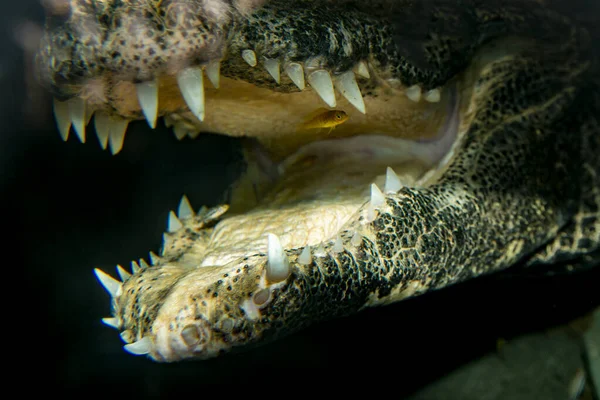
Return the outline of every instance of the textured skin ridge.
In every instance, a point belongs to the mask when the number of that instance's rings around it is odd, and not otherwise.
[[[72,2],[71,17],[54,24],[52,18],[38,57],[41,79],[57,96],[74,96],[86,79],[102,77],[110,93],[111,79],[146,80],[156,71],[172,75],[185,66],[221,60],[223,76],[263,87],[273,87],[264,70],[249,68],[238,53],[249,48],[258,56],[300,62],[335,73],[347,71],[360,60],[368,59],[380,75],[408,86],[418,83],[426,89],[444,85],[464,70],[477,52],[497,37],[515,39],[509,53],[492,59],[471,83],[470,109],[464,116],[452,159],[440,170],[438,179],[424,187],[404,187],[396,193],[387,193],[384,204],[376,208],[374,221],[368,218],[370,204],[365,202],[339,231],[343,249],[335,247],[335,238],[325,238],[321,249],[313,245],[310,263],[298,262],[303,246],[285,249],[291,268],[289,277],[279,283],[268,280],[266,248],[249,248],[245,257],[221,265],[196,267],[210,243],[211,228],[192,224],[167,238],[164,255],[154,267],[143,269],[124,282],[123,294],[114,299],[114,311],[129,342],[149,336],[153,345],[148,355],[159,361],[214,357],[224,351],[264,343],[324,319],[350,314],[371,306],[389,303],[520,264],[535,266],[559,263],[572,266],[597,265],[600,261],[600,129],[597,117],[600,107],[596,57],[590,50],[588,33],[540,2],[425,1],[421,3],[380,0],[368,6],[354,1],[268,1],[259,5],[213,1],[79,1]],[[148,22],[134,41],[119,42],[124,32],[117,21],[129,19],[128,27],[143,19]],[[88,19],[100,27],[101,35],[86,28]],[[157,21],[172,29],[164,36]],[[277,91],[296,91],[284,83]],[[102,61],[110,51],[120,54]],[[273,220],[278,216],[276,207],[272,209]]]

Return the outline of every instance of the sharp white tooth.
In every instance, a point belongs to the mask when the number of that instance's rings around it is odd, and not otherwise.
[[[101,147],[104,151],[107,147],[110,130],[109,125],[109,116],[106,114],[98,111],[95,115],[94,122],[96,134],[98,138]]]
[[[314,250],[314,255],[321,258],[326,256],[327,254],[322,244],[319,244],[319,245],[315,251]]]
[[[414,85],[406,89],[405,93],[407,97],[411,100],[415,102],[419,102],[421,97],[422,90],[420,86],[418,85]]]
[[[305,90],[305,84],[304,71],[302,65],[298,63],[291,63],[286,66],[286,72],[289,77],[297,87],[301,90]]]
[[[220,62],[211,62],[206,66],[205,71],[207,76],[213,86],[217,89],[220,87]]]
[[[72,125],[81,143],[85,143],[86,139],[85,135],[86,109],[86,105],[84,100],[78,97],[75,97],[69,100],[69,112]]]
[[[122,284],[118,281],[98,268],[94,269],[95,274],[100,282],[109,294],[113,297],[117,297],[121,294],[122,290]]]
[[[394,193],[398,192],[403,186],[399,178],[396,173],[395,173],[391,167],[387,167],[386,174],[386,179],[384,188],[384,192],[387,193],[393,192]]]
[[[178,208],[178,212],[177,214],[180,219],[184,219],[189,218],[194,216],[194,212],[192,207],[186,195],[183,195]]]
[[[256,55],[254,51],[250,50],[245,50],[243,51],[242,52],[242,57],[251,67],[255,67],[257,64]]]
[[[177,217],[173,211],[170,211],[168,223],[168,227],[167,231],[170,233],[176,232],[183,227],[182,223]]]
[[[71,117],[68,102],[61,102],[54,98],[53,105],[54,114],[56,121],[58,130],[63,141],[67,141],[71,125]]]
[[[299,264],[306,265],[308,265],[312,263],[312,257],[310,247],[308,244],[303,250],[299,256],[297,260]]]
[[[331,107],[336,107],[336,102],[335,93],[333,88],[333,84],[329,72],[325,70],[318,70],[311,73],[308,77],[308,82],[324,101]]]
[[[194,67],[183,70],[177,74],[177,79],[180,91],[184,99],[190,110],[200,121],[204,121],[205,107],[204,87],[203,78],[203,73],[201,68]]]
[[[152,343],[149,337],[146,336],[136,342],[124,345],[124,349],[128,352],[135,355],[143,355],[147,354],[151,351]]]
[[[371,185],[371,205],[376,208],[382,206],[385,202],[385,198],[383,194],[376,184],[374,183],[372,184]]]
[[[124,282],[131,277],[131,274],[124,269],[121,265],[117,265],[117,271],[122,281]]]
[[[344,251],[343,243],[341,237],[338,235],[332,249],[333,253],[340,253]]]
[[[147,262],[142,258],[138,260],[140,261],[139,262],[140,268],[144,269],[145,268],[149,268],[149,266]]]
[[[120,324],[118,318],[102,318],[102,322],[106,325],[116,329],[119,329]]]
[[[424,99],[429,102],[436,103],[440,101],[441,99],[441,94],[440,90],[437,88],[427,91],[424,95]]]
[[[367,64],[363,61],[360,61],[357,66],[356,69],[356,73],[365,78],[370,79],[370,75]]]
[[[265,58],[264,64],[265,68],[274,79],[278,85],[279,83],[280,85],[280,63],[278,59],[271,59]]]
[[[178,140],[182,140],[187,134],[187,129],[181,125],[177,125],[173,128],[173,132],[176,137]]]
[[[364,114],[366,113],[364,101],[359,87],[358,86],[355,77],[354,72],[348,71],[341,75],[336,79],[336,85],[341,94],[356,108],[362,113]]]
[[[117,119],[109,119],[109,131],[110,133],[109,138],[109,142],[112,156],[119,153],[122,149],[125,136],[129,121],[119,118]]]
[[[166,251],[166,246],[168,238],[166,233],[163,233],[162,238],[162,244],[160,252],[161,257],[162,255],[163,257]]]
[[[267,278],[269,281],[278,282],[286,279],[290,272],[289,262],[282,246],[277,236],[273,234],[268,234],[268,261],[266,266]]]
[[[143,82],[136,85],[138,101],[144,115],[150,127],[154,129],[156,125],[158,110],[158,84],[156,80]]]
[[[139,272],[141,269],[137,262],[136,261],[132,261],[131,263],[131,267],[132,271],[134,274]]]
[[[356,247],[360,245],[362,243],[362,239],[361,235],[357,232],[355,232],[351,240],[351,244]]]
[[[150,251],[149,254],[149,258],[152,266],[156,265],[159,262],[160,258],[159,256],[154,253],[155,252]]]

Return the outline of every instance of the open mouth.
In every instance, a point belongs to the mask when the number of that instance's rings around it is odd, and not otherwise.
[[[428,86],[400,80],[393,63],[361,50],[346,37],[347,30],[331,24],[327,48],[291,49],[272,39],[254,42],[230,37],[213,27],[216,36],[205,35],[203,45],[194,47],[182,37],[157,49],[146,42],[155,33],[132,14],[130,36],[115,28],[116,20],[108,21],[111,49],[110,56],[96,54],[85,72],[61,72],[60,33],[48,36],[42,48],[56,50],[41,53],[40,63],[57,74],[50,78],[55,95],[54,110],[61,137],[67,141],[71,131],[83,142],[90,141],[91,124],[101,147],[117,154],[127,142],[125,138],[128,122],[144,118],[154,128],[161,117],[179,139],[208,132],[243,137],[248,168],[232,189],[229,204],[194,212],[184,198],[177,214],[172,212],[160,256],[152,256],[151,265],[134,263],[130,272],[119,267],[120,282],[97,269],[97,276],[113,297],[114,317],[104,319],[105,323],[120,330],[128,352],[148,355],[159,361],[172,361],[190,357],[208,358],[230,348],[261,340],[279,327],[271,322],[287,312],[278,308],[283,301],[289,311],[297,301],[288,295],[304,283],[298,278],[320,258],[362,251],[363,239],[373,234],[366,227],[375,222],[388,194],[400,193],[404,188],[428,188],[438,181],[472,119],[484,88],[475,85],[490,63],[507,55],[502,44],[491,44],[471,59],[466,69]],[[407,286],[384,295],[362,299],[362,304],[385,304],[419,291],[418,285]],[[189,57],[190,48],[204,55]],[[176,36],[188,31],[179,29]]]

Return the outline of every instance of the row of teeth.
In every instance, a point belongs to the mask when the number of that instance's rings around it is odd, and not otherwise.
[[[357,64],[356,68],[333,78],[327,70],[321,69],[309,73],[306,78],[309,84],[329,107],[335,108],[337,104],[334,86],[360,113],[367,114],[362,94],[355,78],[355,73],[367,79],[371,78],[366,62],[362,61]],[[204,71],[214,87],[218,89],[220,85],[220,62],[212,62],[203,67],[193,67],[185,69],[177,74],[177,81],[182,95],[191,112],[202,122],[205,116]],[[86,142],[86,126],[94,113],[89,111],[84,99],[76,97],[66,102],[54,101],[54,112],[59,132],[63,140],[67,141],[71,126],[82,143]],[[102,149],[106,149],[110,144],[110,150],[113,155],[121,151],[129,121],[119,117],[110,116],[98,111],[94,118],[96,133]],[[151,128],[156,128],[158,113],[158,84],[157,80],[136,84],[138,101],[144,115]],[[434,103],[441,101],[441,91],[436,88],[424,93],[420,85],[414,85],[406,89],[405,94],[411,101],[418,102],[422,99]],[[299,62],[287,63],[284,69],[286,74],[301,91],[306,88],[304,68]],[[281,81],[281,65],[278,59],[265,58],[262,65],[279,85]],[[252,68],[258,64],[255,52],[251,50],[243,50],[242,57]],[[178,140],[190,133],[176,125],[174,130]]]
[[[266,276],[268,281],[272,283],[277,283],[286,279],[291,272],[290,261],[277,235],[268,233]],[[396,193],[404,187],[399,178],[392,168],[388,167],[386,171],[386,179],[383,193],[375,183],[371,184],[371,192],[369,204],[367,208],[367,222],[374,222],[378,210],[385,205],[385,193]],[[117,272],[121,280],[116,279],[97,268],[94,271],[97,278],[109,294],[115,299],[123,294],[123,283],[141,270],[150,266],[141,258],[139,262],[131,261],[132,274],[117,264]],[[180,201],[177,216],[172,210],[169,215],[167,231],[173,233],[183,228],[185,219],[192,218],[196,215],[185,194]],[[305,246],[296,261],[302,265],[311,265],[314,257],[324,257],[328,254],[322,243],[313,250],[310,245]],[[124,350],[136,355],[146,355],[152,350],[152,340],[147,336],[137,341],[125,345]],[[344,251],[344,243],[340,235],[337,235],[330,252],[334,255]],[[102,318],[102,323],[119,330],[122,326],[122,322],[118,317]],[[357,231],[349,241],[350,246],[357,247],[362,243],[362,237]],[[160,259],[156,254],[150,252],[151,265],[157,265]],[[124,331],[121,335],[125,342],[129,342],[129,331]]]

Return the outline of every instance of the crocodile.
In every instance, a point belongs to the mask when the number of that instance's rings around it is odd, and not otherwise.
[[[597,58],[590,31],[544,0],[372,0],[67,0],[46,2],[46,25],[36,58],[38,80],[54,97],[54,111],[60,136],[67,141],[71,131],[84,143],[92,115],[99,144],[116,155],[122,148],[129,121],[144,120],[154,129],[160,116],[179,139],[212,132],[240,138],[247,166],[222,204],[194,211],[184,196],[176,213],[171,211],[161,252],[132,263],[131,271],[117,266],[118,279],[97,268],[94,273],[111,296],[112,315],[102,321],[119,331],[126,351],[162,362],[209,358],[262,345],[322,321],[393,303],[512,267],[546,270],[557,265],[573,270],[600,264],[600,99]],[[349,118],[334,129],[301,129],[308,116],[321,109],[343,111]]]

